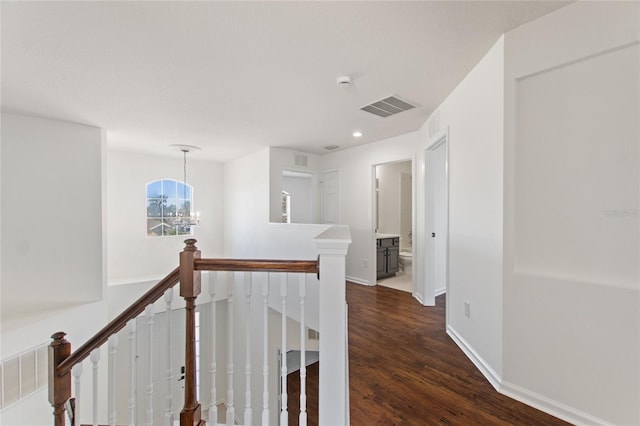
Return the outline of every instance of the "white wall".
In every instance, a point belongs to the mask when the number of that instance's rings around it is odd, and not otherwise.
[[[319,164],[320,160],[320,156],[312,154],[280,148],[273,147],[268,149],[269,161],[268,165],[269,169],[268,179],[269,193],[269,220],[274,223],[281,222],[281,192],[283,189],[283,171],[303,172],[312,174],[311,211],[311,219],[305,223],[319,223],[320,217]],[[296,164],[296,158],[301,159],[306,159],[307,166]]]
[[[502,364],[502,188],[503,137],[503,41],[501,38],[438,108],[440,131],[449,130],[449,290],[447,296],[449,331],[475,351],[476,355],[494,381],[500,379]],[[470,302],[471,316],[466,319],[464,312],[464,301]],[[422,144],[426,148],[429,142],[423,139]],[[430,123],[425,123],[425,132]]]
[[[103,287],[102,260],[102,198],[101,171],[102,131],[97,128],[52,120],[9,114],[2,114],[2,284],[2,316],[20,315],[44,309],[59,303],[68,304],[98,301],[102,296]]]
[[[339,169],[340,181],[340,212],[339,216],[342,224],[348,225],[352,236],[352,242],[346,260],[346,272],[348,280],[369,285],[375,285],[376,281],[375,256],[375,242],[373,216],[373,211],[375,200],[373,194],[374,166],[378,164],[413,159],[419,142],[419,132],[414,132],[381,141],[327,154],[321,157],[321,170]]]
[[[102,170],[103,132],[98,128],[60,121],[2,113],[2,322],[0,356],[5,359],[24,350],[49,341],[53,332],[64,331],[75,349],[100,328],[106,321],[107,313],[106,303],[101,300],[104,288],[102,222]],[[51,410],[45,389],[2,411],[2,423],[14,425],[46,424],[51,422]]]
[[[401,210],[402,206],[401,189],[400,183],[401,179],[401,173],[406,173],[410,175],[412,172],[412,166],[411,161],[401,161],[403,162],[388,163],[376,166],[376,173],[378,180],[378,232],[388,234],[399,234],[403,243],[408,237],[408,235],[401,235]]]
[[[290,195],[290,223],[313,223],[314,219],[314,213],[313,208],[315,204],[313,198],[314,189],[312,185],[313,181],[311,176],[307,177],[289,176],[282,176],[282,190],[286,192]]]
[[[406,162],[409,168],[408,172],[401,172],[400,177],[400,251],[405,251],[412,252],[413,219],[414,214],[413,203],[413,187],[412,166],[410,162]]]
[[[178,255],[184,246],[183,242],[188,236],[148,237],[146,231],[146,184],[152,181],[165,178],[183,181],[183,164],[181,152],[172,157],[153,156],[121,151],[109,150],[107,154],[108,232],[108,280],[110,285],[157,280],[163,277],[178,265]],[[222,166],[216,163],[198,160],[196,152],[187,156],[187,182],[193,186],[194,210],[199,211],[201,219],[200,225],[195,227],[194,237],[198,240],[198,246],[202,251],[204,257],[220,257],[223,252],[223,229],[222,225],[223,181]]]
[[[505,37],[505,182],[504,391],[580,424],[640,424],[640,347],[639,261],[640,217],[638,213],[640,193],[639,106],[639,4],[635,2],[577,2],[508,33]]]

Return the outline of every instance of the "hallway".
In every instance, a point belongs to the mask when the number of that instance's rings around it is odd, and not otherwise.
[[[436,297],[436,307],[422,307],[409,293],[381,286],[371,287],[347,283],[347,300],[349,307],[350,406],[351,424],[355,426],[392,425],[521,425],[534,426],[567,425],[563,421],[502,395],[497,392],[445,332],[445,295]]]

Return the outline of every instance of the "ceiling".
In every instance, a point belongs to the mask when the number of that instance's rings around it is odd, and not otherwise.
[[[267,146],[279,146],[312,153],[323,153],[326,145],[338,145],[341,149],[417,130],[503,33],[568,3],[559,1],[327,2],[196,2],[176,1],[154,2],[17,2],[1,1],[2,111],[41,116],[98,126],[106,130],[109,148],[173,155],[168,144],[188,144],[203,147],[194,157],[223,162]],[[419,107],[384,119],[362,111],[358,108],[393,94],[416,103]],[[353,83],[347,87],[337,87],[336,77],[349,74]],[[351,134],[357,129],[365,134],[357,140]]]

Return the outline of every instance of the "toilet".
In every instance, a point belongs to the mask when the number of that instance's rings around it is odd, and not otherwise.
[[[412,252],[410,251],[404,250],[399,253],[399,261],[401,269],[405,274],[412,274]]]

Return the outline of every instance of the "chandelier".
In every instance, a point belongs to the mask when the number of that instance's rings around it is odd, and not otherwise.
[[[176,218],[173,223],[179,233],[190,232],[192,226],[200,225],[200,213],[196,212],[192,215],[192,207],[191,203],[193,199],[193,195],[191,191],[189,197],[187,197],[187,153],[200,150],[200,147],[188,145],[175,144],[169,146],[172,148],[181,151],[183,154],[183,191],[182,198],[183,202],[181,206],[177,206],[176,214]]]

